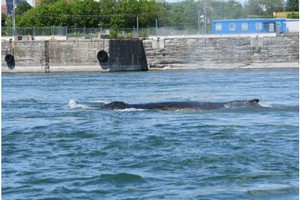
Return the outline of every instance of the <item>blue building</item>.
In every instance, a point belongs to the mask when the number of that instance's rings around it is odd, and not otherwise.
[[[240,34],[261,33],[281,33],[286,32],[286,19],[278,18],[268,18],[266,19],[241,19],[219,20],[213,20],[212,26],[212,30],[213,34]]]

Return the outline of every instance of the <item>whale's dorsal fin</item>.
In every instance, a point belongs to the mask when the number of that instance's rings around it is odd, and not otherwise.
[[[253,99],[248,101],[250,102],[248,103],[258,104],[259,103],[259,99]]]

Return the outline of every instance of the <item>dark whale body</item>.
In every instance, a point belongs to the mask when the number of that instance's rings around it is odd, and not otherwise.
[[[161,110],[171,111],[174,110],[210,110],[214,109],[231,108],[260,107],[258,99],[254,99],[250,100],[241,100],[226,102],[200,102],[190,101],[168,102],[149,103],[141,104],[129,104],[119,101],[115,101],[101,106],[101,109],[110,110],[118,110],[134,108],[135,109],[140,109]]]

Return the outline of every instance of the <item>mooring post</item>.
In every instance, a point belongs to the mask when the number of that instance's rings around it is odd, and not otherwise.
[[[49,47],[49,40],[46,40],[45,43],[45,73],[49,73],[50,72],[49,61],[49,50],[50,52]]]

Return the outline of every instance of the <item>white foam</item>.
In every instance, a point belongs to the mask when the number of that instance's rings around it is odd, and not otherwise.
[[[99,100],[94,100],[96,101],[92,101],[92,103],[102,104],[106,104],[111,103],[111,102]]]
[[[140,111],[145,111],[146,109],[132,108],[128,108],[124,109],[117,109],[117,111],[126,112]]]
[[[264,104],[260,104],[262,108],[263,107],[268,108],[272,108],[272,106],[270,105]]]
[[[75,108],[77,105],[77,101],[73,99],[70,99],[68,104],[70,108]]]
[[[231,108],[231,105],[226,104],[225,103],[224,108],[228,109]]]
[[[86,109],[90,109],[90,107],[86,105],[82,104],[79,104],[76,100],[72,99],[70,99],[68,104],[71,109],[79,108]]]

